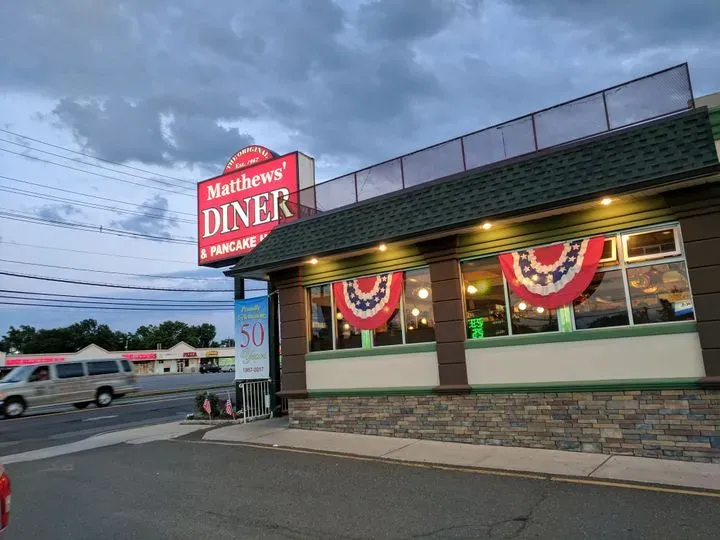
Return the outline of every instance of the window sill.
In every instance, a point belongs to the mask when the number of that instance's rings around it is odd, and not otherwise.
[[[367,349],[346,349],[327,351],[310,352],[306,354],[306,361],[327,360],[345,358],[352,358],[401,354],[407,354],[423,352],[432,352],[436,350],[436,342],[421,343],[400,345],[391,345]]]
[[[578,330],[572,332],[536,334],[513,336],[506,336],[494,338],[467,340],[465,344],[465,349],[489,348],[511,346],[518,346],[549,343],[556,343],[618,338],[651,336],[671,334],[691,333],[697,331],[696,321],[678,322],[598,329]]]

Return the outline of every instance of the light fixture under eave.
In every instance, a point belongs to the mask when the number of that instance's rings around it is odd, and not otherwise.
[[[387,248],[386,244],[383,243],[379,245],[378,248],[379,251],[383,252],[387,250]]]
[[[424,288],[420,288],[417,293],[418,297],[421,299],[426,299],[429,297],[429,293],[428,289]]]
[[[486,222],[482,224],[482,229],[487,231],[487,230],[491,229],[492,225],[491,223],[487,222]]]
[[[613,201],[614,200],[608,197],[604,197],[606,198],[601,199],[600,203],[604,206],[609,206]]]
[[[310,265],[311,264],[314,265],[318,263],[318,259],[314,257],[309,260]]]

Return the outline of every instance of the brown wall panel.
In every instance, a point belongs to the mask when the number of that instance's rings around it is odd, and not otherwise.
[[[682,226],[683,238],[685,242],[694,242],[717,237],[720,230],[720,213],[711,213],[682,218]]]
[[[462,300],[457,299],[455,300],[450,300],[438,302],[437,301],[433,303],[433,315],[436,323],[441,322],[457,320],[462,320],[464,317],[464,309]]]
[[[714,234],[719,237],[700,241],[685,242],[685,250],[688,266],[692,268],[716,265],[716,268],[720,263],[720,225]]]
[[[280,319],[282,322],[301,321],[305,324],[307,312],[305,303],[297,303],[299,304],[280,305]]]
[[[435,327],[436,343],[465,342],[465,328],[463,320],[458,320],[456,321],[451,321],[436,323]]]
[[[720,378],[720,349],[704,349],[703,352],[703,358],[705,367],[706,375],[709,377]]]
[[[282,393],[307,393],[306,380],[305,373],[290,373],[282,372],[281,385]]]
[[[281,340],[282,351],[283,355],[305,355],[308,351],[308,345],[306,337],[286,338],[282,335]]]
[[[466,360],[466,356],[464,342],[450,342],[446,343],[436,343],[436,350],[437,358],[439,364],[455,364],[464,363]]]
[[[435,282],[455,279],[460,277],[459,263],[456,259],[439,262],[431,263],[429,267],[432,282]]]
[[[462,299],[462,287],[460,279],[447,280],[438,282],[432,281],[432,294],[434,302],[441,302],[451,300]]]
[[[278,293],[279,295],[279,301],[281,306],[290,304],[303,303],[305,300],[305,296],[306,294],[305,289],[299,286],[295,286],[295,287],[279,289]]]
[[[696,318],[701,321],[716,321],[720,320],[720,291],[719,293],[696,295],[694,297],[694,306],[696,314]]]
[[[439,364],[438,368],[439,370],[440,387],[446,386],[457,387],[467,386],[468,384],[466,365],[465,362],[455,364]]]
[[[700,321],[697,323],[702,349],[720,349],[720,321]]]
[[[718,267],[703,267],[701,268],[693,268],[689,270],[690,283],[692,289],[693,295],[711,294],[720,291],[720,279],[718,279]]]
[[[304,319],[300,319],[296,320],[284,321],[281,324],[281,335],[283,339],[300,337],[305,338],[307,337],[307,326]]]
[[[305,373],[306,369],[306,361],[304,355],[288,355],[284,354],[283,356],[282,367],[283,373]]]

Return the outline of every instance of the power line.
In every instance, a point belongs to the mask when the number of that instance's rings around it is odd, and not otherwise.
[[[78,309],[109,310],[132,311],[176,312],[181,312],[186,311],[191,312],[196,311],[201,312],[233,311],[233,307],[226,308],[161,308],[129,307],[87,306],[65,305],[40,304],[32,303],[9,302],[0,301],[0,305],[7,305],[33,307],[72,309]]]
[[[51,186],[30,181],[2,175],[0,175],[0,178],[11,181],[38,187],[85,197],[116,203],[124,204],[136,207],[142,205],[142,207],[153,210],[157,210],[180,215],[186,215],[191,217],[195,217],[196,213],[177,211],[159,207],[150,206],[143,203],[141,204],[88,194],[88,193],[79,192]]]
[[[127,289],[142,290],[170,291],[177,292],[200,292],[204,293],[223,292],[233,292],[233,289],[196,289],[168,288],[141,286],[136,286],[91,282],[35,275],[9,272],[5,271],[0,271],[0,275],[30,279],[90,286]]]
[[[69,298],[76,298],[125,301],[126,300],[133,300],[143,302],[167,302],[172,303],[176,302],[181,303],[195,303],[199,304],[208,303],[212,304],[225,301],[219,300],[176,299],[178,298],[168,299],[141,298],[129,297],[120,297],[98,296],[79,295],[59,293],[53,293],[32,291],[0,289],[0,293],[10,293],[27,295],[46,296]],[[266,292],[265,288],[259,289],[249,288],[245,291],[251,291]],[[53,300],[48,298],[46,299],[38,299],[38,301],[43,300]]]
[[[4,262],[16,264],[61,269],[97,273],[101,273],[143,278],[160,279],[170,279],[189,280],[202,281],[220,279],[228,279],[225,277],[216,276],[200,277],[162,276],[147,274],[139,274],[105,270],[82,268],[31,262],[6,259],[0,259],[0,262]]]
[[[88,174],[130,184],[157,191],[174,193],[190,197],[195,197],[194,194],[187,193],[171,190],[164,190],[129,180],[94,172],[49,160],[44,159],[0,147],[0,151],[6,152],[12,154],[29,159],[54,165],[68,169]],[[176,187],[171,184],[168,184],[172,187]]]
[[[189,182],[189,181],[140,168],[131,166],[92,155],[37,139],[8,130],[0,128],[0,132],[2,132],[48,146],[66,151],[74,154],[79,155],[107,163],[150,174],[166,178],[183,182]]]
[[[109,227],[99,226],[91,224],[64,220],[54,220],[26,214],[0,211],[0,218],[4,218],[24,222],[53,226],[61,228],[78,229],[93,232],[98,232],[118,236],[140,239],[158,241],[182,244],[195,245],[195,240],[189,237],[156,236],[144,233],[134,232]]]
[[[49,302],[60,302],[70,304],[75,304],[84,305],[91,308],[95,305],[138,306],[163,307],[163,304],[158,304],[138,302],[118,302],[82,300],[72,300],[60,298],[55,299],[51,298],[44,298],[40,299],[30,296],[24,296],[6,295],[0,294],[0,298],[12,300],[30,300],[36,302],[40,301]],[[167,307],[206,307],[210,308],[214,307],[232,307],[232,301],[222,301],[218,300],[212,305],[202,306],[187,304],[175,304]]]
[[[172,259],[163,259],[137,256],[123,255],[111,253],[96,252],[83,250],[79,250],[67,248],[62,248],[51,246],[46,246],[8,241],[0,239],[0,243],[10,244],[19,246],[60,251],[96,255],[131,259],[157,261],[167,263],[169,262],[186,264],[195,266],[196,262],[192,262]]]
[[[45,195],[25,190],[14,188],[0,187],[0,191],[47,200],[55,202],[63,202],[78,206],[102,210],[106,210],[122,214],[140,216],[150,220],[171,221],[175,221],[184,223],[195,224],[195,221],[183,218],[179,218],[174,216],[165,216],[154,214],[147,214],[142,212],[92,203],[61,197]],[[130,204],[119,201],[115,201],[120,204]]]
[[[96,164],[87,162],[80,159],[70,157],[40,149],[31,147],[24,144],[9,140],[0,138],[0,142],[11,144],[31,151],[38,152],[82,164],[87,166],[94,167],[116,173],[122,174],[144,180],[159,183],[166,186],[179,187],[183,189],[193,189],[191,188],[187,188],[156,179],[138,175],[133,173],[126,172]],[[194,188],[196,184],[193,182],[185,180],[179,180],[179,181],[190,184]]]

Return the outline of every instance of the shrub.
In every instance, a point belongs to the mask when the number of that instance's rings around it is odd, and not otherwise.
[[[212,393],[201,392],[201,393],[196,394],[195,401],[196,410],[198,414],[206,417],[207,415],[203,407],[204,402],[207,397],[210,402],[212,414],[214,418],[219,416],[222,405],[217,395]]]

